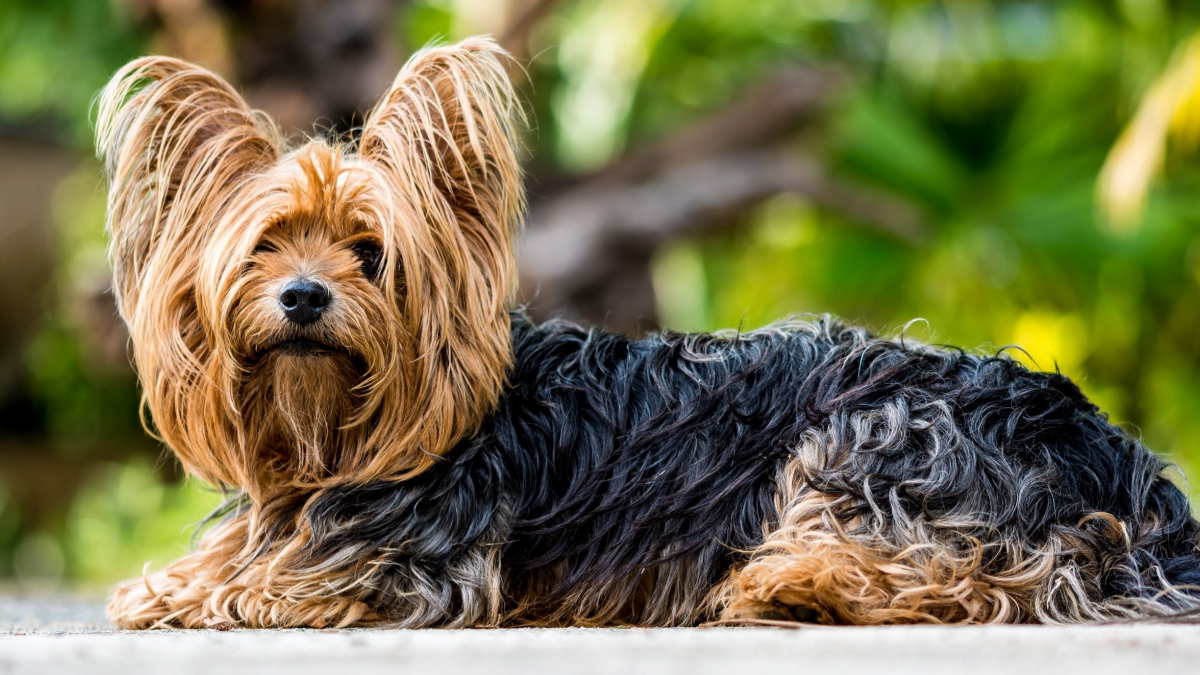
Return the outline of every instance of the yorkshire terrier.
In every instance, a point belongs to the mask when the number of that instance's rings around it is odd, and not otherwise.
[[[703,622],[954,623],[1063,623],[1187,615],[1200,607],[1200,528],[1166,463],[1113,423],[1065,376],[1028,370],[1015,360],[879,337],[829,318],[790,321],[747,333],[659,334],[637,340],[559,321],[537,325],[514,307],[514,241],[523,219],[524,193],[516,147],[522,119],[498,46],[485,37],[416,53],[349,143],[315,139],[288,150],[273,123],[210,71],[164,56],[137,59],[120,70],[100,94],[96,137],[109,184],[107,219],[116,294],[144,392],[143,421],[194,476],[226,490],[229,498],[189,555],[116,589],[108,614],[122,628],[593,625],[678,626]]]

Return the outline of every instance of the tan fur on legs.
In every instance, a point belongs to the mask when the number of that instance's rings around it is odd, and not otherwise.
[[[966,538],[958,546],[930,543],[899,550],[850,536],[837,521],[827,496],[810,489],[789,511],[786,525],[773,533],[750,562],[734,574],[728,587],[724,618],[747,618],[771,613],[781,607],[814,609],[818,622],[851,624],[972,622],[979,623],[1010,622],[1023,619],[1030,595],[1051,570],[1053,555],[1042,555],[996,576],[981,570],[982,545]]]
[[[107,609],[108,615],[121,629],[137,629],[175,627],[202,628],[223,624],[251,628],[282,627],[322,627],[372,623],[380,620],[353,591],[360,590],[352,573],[304,580],[271,564],[282,552],[253,559],[249,564],[239,565],[239,561],[247,555],[247,524],[251,518],[243,514],[208,533],[196,551],[177,560],[160,570],[120,585],[113,594]]]
[[[867,526],[862,517],[847,517],[849,512],[869,512],[875,505],[854,504],[849,496],[821,493],[810,485],[822,466],[846,460],[850,448],[863,438],[836,439],[813,431],[781,473],[776,503],[780,518],[744,566],[734,571],[722,586],[719,604],[724,621],[791,614],[801,616],[812,611],[820,623],[869,624],[908,623],[1073,623],[1172,613],[1172,602],[1185,598],[1181,589],[1168,588],[1158,599],[1112,598],[1102,589],[1104,575],[1134,568],[1128,557],[1138,544],[1120,521],[1108,513],[1096,512],[1070,527],[1053,528],[1043,543],[1001,541],[998,536],[970,534],[982,530],[977,524],[920,515],[895,526],[895,518],[886,520],[892,527]],[[869,423],[849,426],[868,430]],[[1152,529],[1135,535],[1152,536]]]

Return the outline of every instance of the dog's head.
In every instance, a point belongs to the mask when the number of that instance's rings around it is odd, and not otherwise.
[[[119,309],[130,330],[148,422],[194,475],[259,496],[288,489],[416,475],[477,426],[498,398],[511,357],[508,302],[514,283],[513,237],[523,214],[523,192],[515,150],[514,125],[520,114],[494,42],[480,37],[414,55],[367,119],[354,145],[314,140],[287,152],[273,124],[213,73],[174,59],[153,56],[132,62],[116,74],[98,99],[97,147],[109,180],[107,222]]]

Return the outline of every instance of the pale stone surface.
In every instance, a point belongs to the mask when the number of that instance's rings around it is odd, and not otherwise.
[[[1067,673],[1146,675],[1153,673],[1200,673],[1200,626],[1146,624],[1060,628],[1008,627],[805,628],[797,630],[761,628],[690,629],[606,629],[424,630],[155,631],[121,634],[105,623],[99,603],[59,598],[24,599],[0,596],[0,674],[161,672],[174,674],[283,672],[295,675],[342,673],[530,674],[535,673],[697,674],[710,673],[908,673],[961,675]]]

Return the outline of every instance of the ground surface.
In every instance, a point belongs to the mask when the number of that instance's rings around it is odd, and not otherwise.
[[[1063,628],[1015,627],[983,628],[808,628],[788,630],[764,628],[555,630],[537,629],[454,631],[426,630],[157,631],[121,634],[105,622],[99,602],[41,596],[33,598],[10,594],[0,597],[0,674],[163,672],[174,674],[287,672],[292,675],[343,673],[417,673],[493,675],[548,673],[683,674],[721,673],[946,674],[964,675],[1066,673],[1145,675],[1152,673],[1200,673],[1200,626],[1146,624]]]

